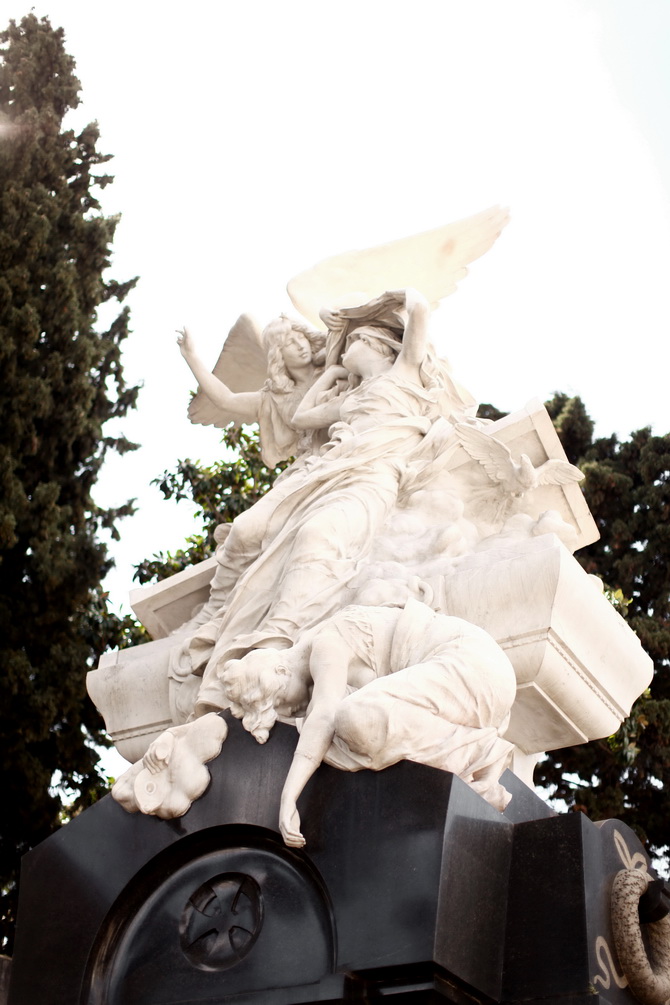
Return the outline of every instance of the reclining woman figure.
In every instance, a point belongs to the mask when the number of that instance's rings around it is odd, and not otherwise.
[[[500,812],[511,798],[498,779],[510,763],[514,745],[503,739],[516,693],[516,675],[505,653],[485,631],[460,619],[437,613],[412,598],[401,608],[350,606],[308,632],[290,650],[259,649],[227,664],[220,675],[230,708],[260,743],[265,742],[277,717],[304,717],[300,737],[282,794],[279,827],[287,845],[300,848],[304,843],[296,803],[305,785],[323,761],[342,770],[382,769],[404,758],[456,773]]]
[[[220,673],[223,701],[260,743],[265,743],[277,718],[298,720],[300,737],[282,793],[279,826],[286,844],[297,848],[304,845],[296,803],[304,787],[323,761],[342,770],[382,769],[404,758],[455,773],[498,810],[503,810],[510,797],[498,780],[510,761],[513,745],[503,739],[516,691],[515,673],[504,652],[485,631],[460,619],[437,613],[411,597],[403,608],[351,605],[304,634],[295,646],[285,650],[259,649],[227,664]],[[166,818],[182,815],[206,787],[207,771],[203,764],[218,754],[226,734],[225,722],[214,711],[187,724],[171,728],[153,743],[145,756],[116,782],[111,794],[130,811],[139,809]]]

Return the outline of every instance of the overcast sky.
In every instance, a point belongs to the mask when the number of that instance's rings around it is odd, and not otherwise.
[[[144,445],[136,454],[107,464],[98,498],[107,506],[137,496],[140,513],[125,525],[110,589],[126,611],[133,564],[159,549],[178,547],[194,524],[189,507],[164,504],[150,480],[183,456],[212,461],[220,450],[215,431],[190,426],[184,414],[193,380],[176,348],[174,328],[189,323],[205,358],[214,362],[229,327],[244,310],[264,321],[291,307],[284,288],[291,276],[328,255],[401,237],[456,220],[499,203],[511,208],[510,226],[435,316],[436,341],[462,381],[480,399],[511,410],[558,390],[581,394],[602,435],[653,424],[659,434],[670,430],[667,287],[670,273],[670,60],[670,5],[664,0],[468,0],[217,1],[194,0],[177,8],[151,1],[48,0],[32,9],[63,27],[82,82],[84,103],[77,121],[97,119],[116,182],[104,192],[104,211],[123,214],[114,247],[114,278],[142,277],[130,300],[133,332],[125,352],[126,376],[145,383],[138,413],[123,423],[124,432]],[[22,17],[30,6],[4,0],[5,19]]]

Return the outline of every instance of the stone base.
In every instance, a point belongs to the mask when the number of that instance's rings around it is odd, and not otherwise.
[[[18,927],[9,1005],[184,1005],[188,1003],[275,1005],[310,1002],[367,1002],[393,995],[393,1002],[517,1002],[553,998],[595,1002],[606,981],[599,967],[599,938],[612,946],[609,924],[609,889],[613,875],[622,867],[622,849],[641,850],[628,828],[614,820],[599,828],[581,814],[556,815],[510,772],[502,778],[514,796],[505,814],[499,814],[455,776],[404,761],[383,772],[343,773],[322,765],[299,800],[307,846],[300,852],[285,848],[276,830],[281,788],[295,748],[296,731],[279,723],[263,748],[233,720],[222,754],[210,764],[212,785],[183,818],[169,821],[128,813],[107,796],[23,858]],[[610,982],[606,1001],[631,1005],[631,994]]]

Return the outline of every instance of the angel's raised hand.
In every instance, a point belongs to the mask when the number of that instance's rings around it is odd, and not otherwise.
[[[176,330],[178,335],[177,342],[180,348],[181,353],[185,356],[191,354],[195,351],[193,340],[187,328],[183,327],[184,328]]]

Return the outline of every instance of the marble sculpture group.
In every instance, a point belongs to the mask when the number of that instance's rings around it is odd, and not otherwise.
[[[282,315],[261,330],[244,314],[233,327],[213,374],[201,360],[186,328],[178,336],[179,348],[200,386],[188,412],[195,423],[259,423],[263,458],[269,466],[294,458],[262,500],[219,530],[217,554],[201,569],[134,596],[135,609],[158,641],[106,659],[89,677],[89,687],[121,752],[136,762],[116,782],[112,794],[125,808],[170,818],[183,814],[208,785],[207,761],[225,754],[226,721],[217,713],[228,708],[259,743],[265,743],[277,719],[294,723],[300,735],[281,799],[279,828],[287,845],[303,845],[297,804],[301,791],[322,762],[346,771],[379,770],[405,758],[456,773],[499,811],[510,798],[499,779],[508,766],[528,780],[541,751],[613,733],[651,677],[651,665],[632,634],[571,554],[597,538],[597,532],[578,485],[583,474],[568,462],[543,406],[536,402],[496,423],[476,417],[477,404],[430,345],[430,308],[452,291],[468,264],[491,247],[508,219],[498,208],[403,242],[328,260],[292,281],[288,289],[296,307],[318,326]],[[179,592],[179,605],[159,602],[170,590]],[[149,679],[154,698],[141,697]]]

